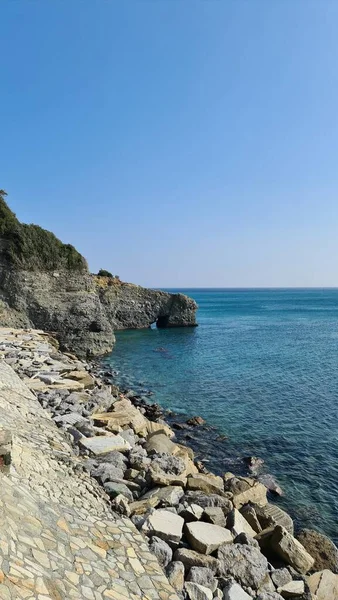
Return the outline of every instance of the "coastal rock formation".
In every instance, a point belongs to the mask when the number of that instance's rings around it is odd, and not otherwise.
[[[156,323],[158,327],[183,327],[196,325],[195,315],[197,306],[193,300],[182,294],[172,294],[122,282],[116,277],[103,277],[90,274],[85,260],[72,246],[61,243],[53,234],[34,225],[22,225],[4,201],[4,192],[0,192],[0,326],[31,327],[54,332],[64,350],[75,352],[79,356],[92,356],[110,352],[114,344],[114,330],[147,328]]]
[[[156,600],[179,600],[173,588],[183,597],[192,600],[245,600],[280,600],[291,597],[310,600],[312,590],[318,600],[337,600],[337,575],[326,569],[316,573],[319,548],[314,540],[311,552],[292,536],[293,529],[285,512],[268,503],[256,479],[226,473],[223,478],[201,472],[192,450],[177,442],[173,432],[153,407],[130,392],[124,393],[101,378],[100,367],[59,351],[49,334],[35,330],[0,329],[0,427],[9,434],[0,438],[0,456],[8,456],[0,469],[1,488],[0,498],[10,516],[4,527],[0,527],[0,598],[17,598],[6,592],[24,584],[28,576],[33,595],[19,595],[30,600],[55,600],[54,589],[60,590],[57,599],[77,597],[82,600],[129,599],[148,596]],[[81,550],[81,564],[96,568],[99,579],[88,567],[82,571],[72,560]],[[61,537],[67,549],[59,555],[50,544]],[[88,518],[88,509],[93,516],[98,508],[106,514],[96,524]],[[28,543],[35,522],[37,527],[33,550]],[[149,420],[164,428],[154,433]],[[44,567],[44,579],[39,578],[38,562]],[[90,595],[91,586],[99,591],[97,598]],[[15,527],[19,528],[20,546],[16,546],[17,538]],[[43,510],[45,500],[54,510]],[[199,484],[190,489],[190,479]],[[80,591],[77,596],[73,590],[76,585]],[[169,578],[170,586],[159,563]],[[103,526],[102,538],[97,538]]]

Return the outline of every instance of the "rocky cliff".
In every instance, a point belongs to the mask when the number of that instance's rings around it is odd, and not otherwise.
[[[22,225],[8,207],[0,193],[0,326],[30,327],[48,330],[55,333],[63,349],[72,351],[82,356],[103,354],[111,350],[114,343],[114,329],[146,328],[155,323],[160,327],[173,327],[196,326],[196,303],[186,295],[161,292],[122,282],[118,278],[100,277],[89,273],[86,261],[72,246],[63,244],[52,234],[34,225]]]

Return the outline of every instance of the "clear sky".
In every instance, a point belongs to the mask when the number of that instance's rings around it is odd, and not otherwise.
[[[338,286],[338,0],[77,0],[2,0],[0,10],[1,29],[0,90],[1,113],[0,186],[8,191],[10,205],[23,222],[33,222],[53,231],[65,242],[73,243],[87,258],[92,271],[107,268],[125,280],[151,286]]]

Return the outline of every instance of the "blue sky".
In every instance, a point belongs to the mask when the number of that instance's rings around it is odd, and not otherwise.
[[[72,243],[87,257],[91,269],[108,268],[125,280],[151,286],[338,286],[338,1],[323,0],[1,0],[1,127],[0,186],[8,191],[10,205],[23,222],[35,222],[55,232],[63,241]]]

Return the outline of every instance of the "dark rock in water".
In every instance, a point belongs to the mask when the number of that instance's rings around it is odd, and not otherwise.
[[[205,421],[202,417],[198,416],[195,416],[187,420],[187,424],[194,427],[197,426],[202,425],[206,422]]]
[[[276,495],[281,496],[283,495],[283,492],[281,488],[278,484],[273,476],[269,474],[263,474],[258,477],[258,481],[264,485],[269,491]]]
[[[185,423],[181,423],[175,422],[171,424],[174,429],[180,430],[189,429],[189,426]]]
[[[297,538],[307,551],[315,560],[313,568],[314,571],[321,571],[326,569],[330,570],[334,573],[338,574],[338,549],[330,539],[324,535],[314,530],[304,529],[298,534]]]
[[[243,458],[243,462],[247,465],[249,471],[253,474],[257,474],[261,468],[264,463],[264,460],[258,457],[254,456],[248,456]]]
[[[229,439],[228,436],[221,434],[223,435],[220,435],[216,437],[216,441],[221,442],[221,441],[225,441]]]

